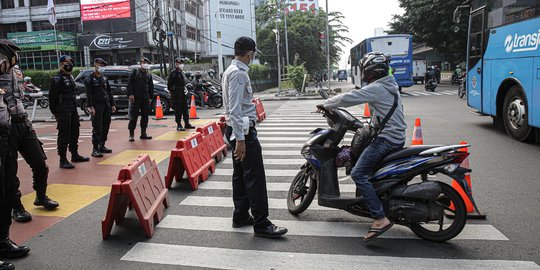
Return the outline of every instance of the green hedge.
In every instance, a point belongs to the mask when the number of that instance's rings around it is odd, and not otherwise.
[[[50,80],[58,71],[59,70],[23,70],[24,76],[27,77],[31,77],[34,84],[39,87],[43,90],[49,90]],[[81,68],[75,68],[72,72],[73,77],[75,78],[79,74],[81,70],[84,70]]]

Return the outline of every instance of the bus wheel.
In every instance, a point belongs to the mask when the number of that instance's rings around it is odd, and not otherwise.
[[[503,118],[504,126],[508,134],[515,139],[519,141],[527,141],[531,136],[533,128],[528,124],[528,110],[526,102],[525,96],[520,86],[515,85],[510,88],[505,98],[503,108]]]

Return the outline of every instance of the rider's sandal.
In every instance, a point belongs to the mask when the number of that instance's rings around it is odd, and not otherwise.
[[[371,241],[372,240],[376,238],[385,232],[393,226],[393,223],[391,223],[386,226],[382,228],[370,228],[368,232],[369,233],[375,233],[375,234],[368,238],[364,237],[363,240],[365,242]]]

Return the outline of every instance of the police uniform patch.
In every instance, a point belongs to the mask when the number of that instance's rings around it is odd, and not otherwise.
[[[237,75],[237,82],[241,85],[243,85],[247,83],[248,82],[248,78],[245,74],[241,73]]]

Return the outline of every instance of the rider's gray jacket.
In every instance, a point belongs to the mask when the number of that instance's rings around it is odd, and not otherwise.
[[[329,99],[324,102],[324,107],[347,107],[364,103],[368,103],[372,118],[373,123],[379,123],[377,116],[379,116],[381,122],[393,106],[395,94],[398,98],[398,107],[388,121],[385,127],[379,136],[388,140],[396,144],[400,144],[405,142],[406,137],[405,133],[407,126],[404,120],[403,107],[401,97],[399,93],[398,86],[393,76],[386,76],[363,87],[341,95]]]

